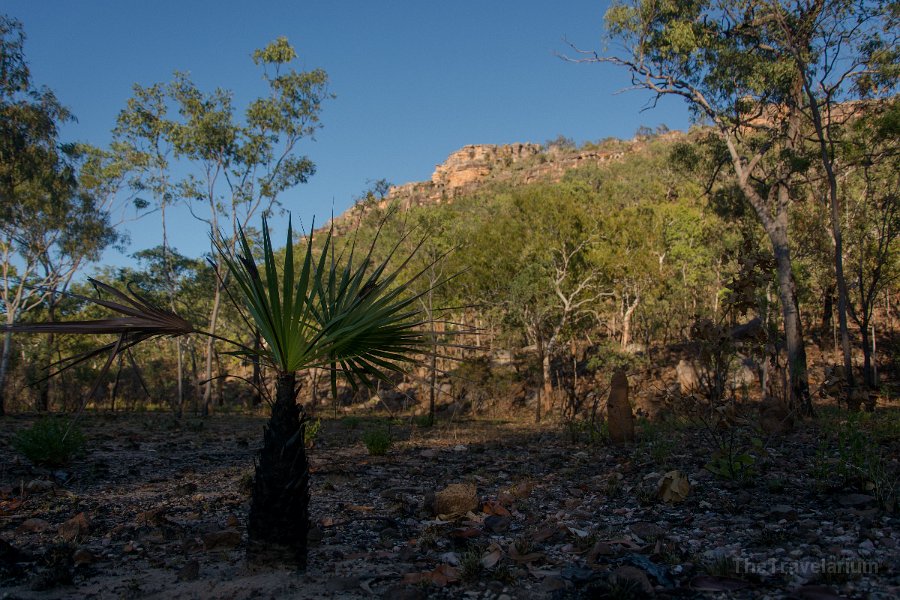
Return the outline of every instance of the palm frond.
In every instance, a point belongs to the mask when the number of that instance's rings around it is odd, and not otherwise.
[[[410,281],[398,282],[399,277],[420,246],[421,242],[393,269],[391,263],[407,236],[393,246],[385,259],[377,261],[373,258],[376,243],[369,245],[363,256],[353,240],[348,252],[336,253],[332,230],[328,230],[319,250],[314,249],[312,232],[306,239],[298,271],[295,267],[292,227],[289,223],[283,260],[278,265],[267,224],[264,220],[262,230],[262,267],[258,267],[253,257],[250,244],[242,230],[239,237],[239,252],[235,257],[219,246],[219,251],[240,291],[239,297],[270,349],[265,357],[279,372],[288,373],[311,367],[326,367],[332,374],[332,389],[336,389],[336,378],[339,373],[349,380],[352,387],[371,386],[378,380],[388,380],[391,372],[401,371],[416,362],[415,355],[427,351],[434,343],[426,333],[424,314],[416,305],[417,294],[408,293],[410,283],[423,273],[418,273]]]

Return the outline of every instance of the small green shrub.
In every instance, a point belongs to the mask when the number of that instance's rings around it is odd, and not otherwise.
[[[80,430],[74,424],[70,430],[68,421],[60,418],[45,417],[35,422],[30,428],[20,431],[13,441],[13,447],[36,465],[55,467],[66,465],[75,457],[83,451],[85,440]]]
[[[429,413],[422,415],[414,416],[412,420],[414,425],[419,428],[428,428],[434,426],[434,421]]]
[[[305,443],[308,448],[312,448],[317,437],[321,430],[321,419],[317,419],[313,420],[309,420],[304,423],[304,429]]]
[[[370,455],[375,456],[384,456],[393,443],[392,437],[388,431],[381,429],[368,431],[363,435],[362,440]]]
[[[607,342],[603,342],[591,348],[586,367],[588,371],[593,372],[599,371],[610,374],[618,369],[624,369],[628,371],[641,368],[647,364],[647,358],[631,353],[622,351],[618,344]]]
[[[358,429],[362,421],[361,417],[351,415],[349,416],[345,416],[341,421],[343,425],[349,429]]]

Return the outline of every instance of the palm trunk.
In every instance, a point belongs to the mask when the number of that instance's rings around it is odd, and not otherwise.
[[[304,426],[305,416],[296,402],[296,376],[291,373],[279,375],[276,382],[276,398],[269,421],[264,431],[264,442],[256,466],[248,524],[249,545],[248,557],[251,561],[261,563],[284,562],[305,568],[307,556],[307,537],[309,529],[309,467],[305,449]]]

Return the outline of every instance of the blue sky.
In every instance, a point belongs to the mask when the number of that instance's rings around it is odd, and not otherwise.
[[[314,213],[321,224],[333,211],[342,213],[372,180],[383,178],[397,184],[429,178],[434,166],[463,145],[477,143],[543,142],[562,134],[580,142],[612,136],[630,138],[640,125],[686,128],[688,111],[678,100],[666,100],[653,110],[641,112],[649,97],[642,92],[615,93],[630,85],[626,72],[607,65],[567,63],[555,55],[569,50],[563,37],[583,48],[601,49],[602,16],[609,3],[594,1],[491,0],[443,2],[424,0],[265,1],[5,0],[0,10],[24,22],[27,55],[35,83],[52,88],[79,120],[65,128],[62,138],[105,145],[135,82],[144,85],[170,80],[173,70],[188,71],[201,89],[233,89],[237,107],[265,91],[259,72],[248,55],[278,36],[286,35],[299,53],[301,67],[326,69],[336,98],[324,107],[321,132],[301,149],[318,165],[313,180],[285,193],[282,203],[306,223]],[[198,256],[209,247],[201,224],[180,209],[171,223],[173,243],[182,253]],[[127,226],[133,239],[129,252],[161,243],[157,216]],[[128,259],[110,251],[103,260],[120,265]]]

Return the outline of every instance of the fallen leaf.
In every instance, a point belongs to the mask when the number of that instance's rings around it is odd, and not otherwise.
[[[482,532],[480,529],[472,527],[464,527],[451,530],[448,534],[448,537],[452,539],[463,540],[469,539],[480,536]]]
[[[81,548],[73,552],[72,559],[75,566],[80,566],[92,564],[96,561],[96,556],[89,550],[85,548]]]
[[[504,554],[502,548],[496,544],[492,544],[485,553],[481,556],[481,564],[484,569],[492,569],[502,558]]]
[[[559,532],[559,528],[555,526],[546,526],[538,530],[532,537],[533,542],[542,542],[548,540]]]
[[[407,573],[404,577],[403,582],[409,584],[416,584],[424,582],[428,582],[439,587],[444,587],[449,584],[458,582],[461,578],[458,570],[452,566],[446,564],[442,564],[432,571],[428,572],[414,573]]]
[[[580,530],[575,528],[569,527],[567,527],[568,531],[574,535],[579,538],[584,538],[588,536],[589,532],[584,530]]]
[[[88,533],[90,526],[89,521],[83,511],[59,526],[58,531],[59,535],[67,542],[72,542]]]
[[[50,528],[50,523],[45,520],[37,518],[31,518],[22,522],[16,530],[16,533],[22,533],[27,532],[36,533],[40,533]]]
[[[221,531],[208,533],[203,536],[203,543],[205,551],[217,548],[232,548],[238,546],[241,540],[241,533],[233,529],[228,529]]]
[[[680,471],[674,470],[665,474],[660,480],[658,486],[658,493],[661,500],[668,503],[679,503],[685,500],[691,489],[690,481]]]
[[[483,504],[483,512],[489,515],[504,517],[510,516],[511,514],[498,500],[489,500]]]

